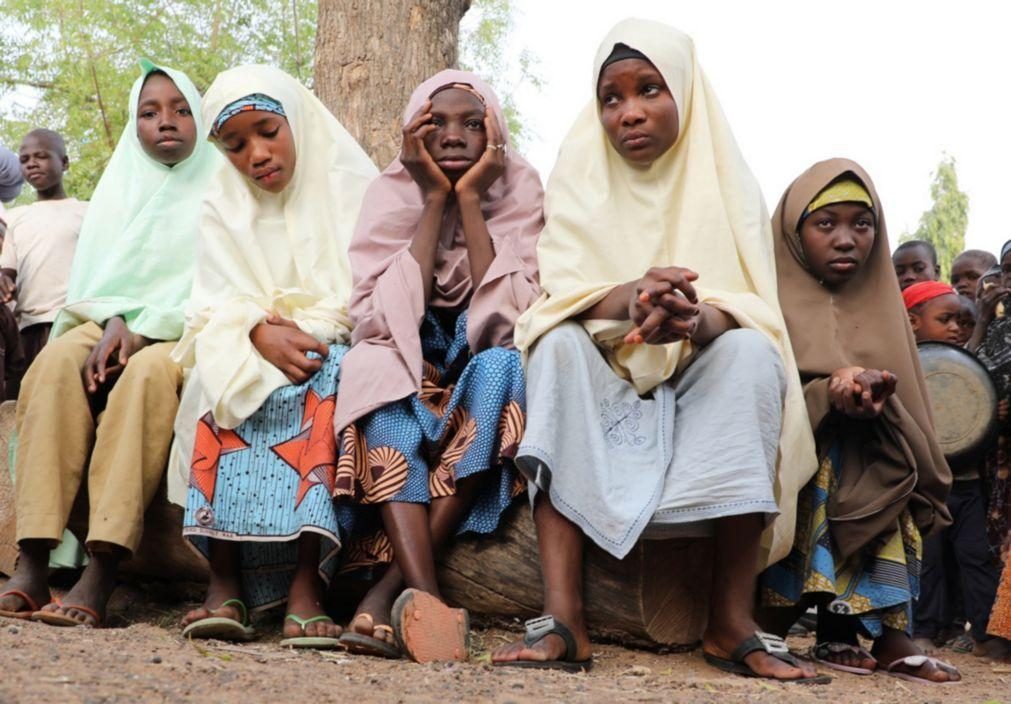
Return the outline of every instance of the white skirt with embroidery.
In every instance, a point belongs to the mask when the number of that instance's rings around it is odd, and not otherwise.
[[[641,398],[630,384],[616,375],[582,326],[568,321],[544,336],[531,351],[527,368],[527,428],[515,462],[530,481],[531,507],[538,491],[546,491],[554,507],[608,553],[623,559],[640,537],[647,539],[710,535],[714,519],[761,512],[769,521],[778,513],[773,487],[782,416],[785,376],[779,355],[762,334],[752,330],[729,330],[703,350],[679,377],[653,389],[652,398]]]

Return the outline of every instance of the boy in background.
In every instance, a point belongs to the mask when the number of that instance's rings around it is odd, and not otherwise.
[[[940,277],[940,269],[935,248],[928,242],[921,240],[913,240],[899,245],[892,256],[893,265],[899,281],[900,289],[904,290],[912,284],[922,281],[937,281]]]
[[[18,323],[21,356],[17,364],[11,359],[6,360],[4,375],[6,379],[5,398],[17,399],[21,378],[48,339],[53,320],[65,302],[71,266],[87,203],[68,197],[63,187],[63,177],[69,166],[63,138],[51,130],[38,129],[28,133],[18,151],[23,178],[37,191],[35,203],[11,209],[7,214],[7,231],[0,254],[0,302],[7,304],[14,302],[14,315]]]

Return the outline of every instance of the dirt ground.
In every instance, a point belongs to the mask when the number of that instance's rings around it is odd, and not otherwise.
[[[476,620],[473,661],[466,664],[422,665],[351,656],[341,652],[302,652],[283,649],[278,645],[281,613],[265,613],[256,624],[262,635],[255,643],[239,646],[214,641],[186,642],[175,625],[183,613],[200,599],[198,589],[169,593],[162,583],[120,585],[110,606],[109,629],[58,629],[41,624],[0,618],[0,704],[28,702],[76,702],[95,704],[127,702],[174,702],[224,703],[353,701],[358,702],[564,702],[575,701],[602,702],[831,702],[835,704],[910,702],[923,703],[962,702],[1011,704],[1011,665],[995,665],[967,655],[943,654],[961,670],[966,681],[961,685],[941,687],[908,683],[882,675],[862,677],[833,672],[833,684],[817,687],[773,684],[721,674],[705,664],[698,650],[687,653],[662,653],[624,648],[615,644],[599,644],[592,673],[578,675],[494,668],[487,663],[487,650],[518,635],[520,624]],[[812,644],[809,638],[790,638],[791,648],[801,652]]]

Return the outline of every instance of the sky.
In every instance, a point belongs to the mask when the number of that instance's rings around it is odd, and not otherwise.
[[[598,44],[613,24],[629,15],[669,23],[693,37],[700,62],[721,103],[749,165],[761,183],[770,212],[789,183],[815,161],[839,155],[856,160],[869,171],[880,194],[893,248],[902,232],[914,230],[923,211],[930,207],[931,174],[946,153],[956,158],[959,185],[971,199],[966,246],[998,252],[1003,242],[1011,238],[1011,219],[1004,214],[1011,188],[1011,60],[1011,3],[978,1],[849,0],[845,2],[704,0],[639,0],[635,3],[565,0],[512,0],[516,11],[511,51],[528,50],[538,61],[535,72],[544,82],[539,91],[520,83],[514,93],[522,119],[535,135],[523,151],[546,181],[562,138],[593,93],[592,61]]]

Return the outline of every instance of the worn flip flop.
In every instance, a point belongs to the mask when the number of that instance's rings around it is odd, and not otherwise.
[[[60,608],[68,610],[72,609],[84,612],[95,620],[94,624],[83,623],[67,616],[50,611],[39,610],[32,613],[30,617],[32,621],[44,623],[48,625],[60,627],[69,627],[102,628],[102,619],[96,611],[86,606],[65,604],[59,600],[55,600],[51,603],[55,604]]]
[[[23,620],[30,620],[33,614],[40,611],[42,607],[37,604],[27,593],[16,589],[11,589],[0,593],[0,599],[7,596],[16,596],[22,599],[25,603],[25,608],[13,611],[9,610],[0,610],[0,617],[12,618]]]
[[[840,642],[821,642],[812,647],[810,651],[810,657],[816,662],[826,667],[853,674],[865,676],[873,674],[875,670],[871,669],[844,665],[826,659],[834,654],[851,653],[863,658],[868,658],[877,661],[867,650],[862,647]]]
[[[457,661],[462,662],[468,660],[470,641],[469,616],[465,609],[452,608],[431,594],[415,589],[406,589],[395,601],[392,612],[392,620],[395,634],[404,653],[418,663]]]
[[[234,605],[242,612],[242,622],[229,618],[212,616],[192,622],[183,629],[182,634],[183,638],[212,639],[242,642],[252,640],[255,636],[255,631],[249,624],[247,608],[242,600],[236,598],[224,601],[215,609],[211,609],[212,613],[226,606]]]
[[[897,666],[903,665],[913,668],[918,668],[930,662],[937,668],[950,674],[960,674],[955,667],[937,658],[926,655],[911,655],[897,659],[884,668],[885,674],[907,681],[930,685],[961,685],[963,680],[940,682],[933,681],[922,677],[918,677],[910,673],[894,671]]]
[[[494,667],[508,667],[545,670],[558,670],[575,673],[589,671],[593,665],[592,657],[585,660],[576,660],[577,645],[574,637],[570,629],[552,616],[547,615],[525,621],[525,632],[523,642],[527,647],[531,647],[549,635],[555,634],[562,638],[567,650],[561,659],[540,661],[532,660],[522,660],[493,662]]]
[[[312,623],[324,621],[334,623],[329,616],[324,615],[303,619],[294,614],[287,614],[285,619],[294,621],[301,628],[303,636],[287,638],[280,641],[280,645],[284,647],[311,649],[317,649],[321,650],[339,648],[343,646],[338,637],[308,636],[304,635],[306,626]]]
[[[745,657],[754,652],[763,651],[776,658],[794,667],[799,667],[799,661],[791,654],[785,641],[777,635],[756,631],[753,636],[746,639],[734,650],[729,659],[719,657],[703,651],[703,656],[707,663],[723,671],[747,677],[759,678],[786,684],[805,684],[818,685],[831,683],[832,678],[826,675],[818,675],[814,677],[794,679],[779,679],[760,675],[744,662]]]
[[[378,638],[353,631],[347,630],[340,636],[340,641],[347,649],[350,654],[367,655],[392,659],[399,659],[403,657],[403,653],[396,645]],[[393,627],[383,624],[373,626],[373,634],[377,629],[395,636]],[[361,614],[369,616],[370,621],[374,621],[369,614]]]

